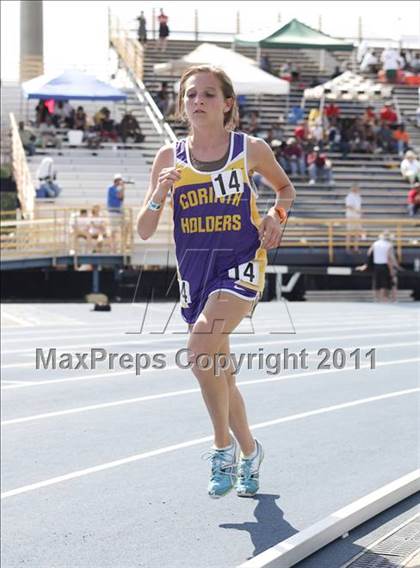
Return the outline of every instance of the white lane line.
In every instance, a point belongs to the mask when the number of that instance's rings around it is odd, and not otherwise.
[[[54,417],[58,417],[96,410],[155,400],[198,393],[202,392],[200,388],[191,388],[144,396],[104,403],[72,408],[64,410],[34,415],[2,421],[1,426],[31,422]],[[246,386],[263,384],[313,376],[332,374],[348,371],[354,371],[354,368],[332,369],[298,373],[293,373],[286,375],[253,380],[237,381],[237,386]],[[376,367],[380,367],[398,364],[399,365],[420,361],[420,358],[406,359],[377,363]],[[360,370],[366,369],[369,370],[371,366],[361,366]]]
[[[2,383],[11,384],[30,384],[30,381],[11,380],[3,380],[2,378],[1,383],[4,384]]]
[[[276,341],[271,342],[272,344],[281,342],[286,343],[295,343],[298,341],[309,341],[332,340],[353,337],[375,337],[410,334],[415,334],[417,330],[406,331],[399,331],[402,326],[387,326],[386,329],[397,329],[392,333],[375,333],[351,335],[338,335],[319,337],[300,337],[297,339],[285,339],[285,335],[279,334],[267,334],[267,337],[277,337]],[[130,340],[111,342],[105,342],[86,344],[86,342],[81,344],[73,344],[62,346],[57,346],[57,352],[67,352],[71,349],[85,348],[83,350],[94,348],[102,348],[112,346],[133,346],[136,337],[142,337],[134,335]],[[231,339],[239,339],[245,335],[249,337],[248,342],[254,338],[261,337],[260,335],[244,331],[230,334]],[[166,337],[157,334],[153,339],[137,341],[138,349],[144,345],[155,345],[159,346],[159,337]],[[2,350],[2,354],[33,353],[35,348],[31,347],[20,349]],[[186,334],[165,338],[164,341],[175,342],[188,338]],[[383,325],[375,326],[364,326],[362,330],[367,330],[384,329]],[[328,331],[346,331],[342,326],[335,328],[328,328]],[[319,332],[319,328],[306,329],[304,333],[315,332]],[[293,334],[295,338],[300,334]],[[407,325],[403,328],[407,330]],[[48,349],[44,346],[43,349]]]
[[[115,376],[122,376],[132,374],[134,377],[134,368],[126,371],[110,371],[102,373],[72,377],[61,379],[53,379],[38,381],[32,381],[29,385],[15,386],[10,386],[2,387],[1,390],[7,390],[16,388],[20,388],[55,384],[59,383],[74,382],[86,380],[92,380],[104,378],[112,378]],[[412,335],[412,332],[408,332],[375,334],[374,338],[381,336]],[[359,334],[358,335],[342,336],[339,337],[335,336],[331,339],[373,337],[369,334],[365,335]],[[241,346],[249,347],[249,342],[243,342],[241,343],[235,343],[231,345],[232,352]],[[269,342],[259,341],[259,346],[278,345],[278,340]],[[354,346],[345,346],[344,349],[351,349],[368,347],[371,348],[376,346],[374,345],[366,346],[359,344]],[[155,372],[160,369],[143,369],[140,376],[142,377],[146,374]],[[165,349],[165,355],[176,353],[179,349]],[[316,342],[327,338],[313,338],[311,339],[305,339],[304,341]],[[303,340],[298,340],[284,342],[282,346],[288,345],[292,343],[299,343]],[[176,365],[171,366],[166,366],[165,370],[179,369]],[[394,344],[379,344],[377,347],[389,347]],[[143,351],[147,354],[153,353],[156,351]],[[315,350],[308,353],[318,353]],[[37,371],[33,368],[35,373]],[[417,344],[417,342],[412,343]]]
[[[32,363],[14,363],[10,364],[7,364],[3,365],[2,363],[1,368],[2,370],[10,368],[19,368],[30,367],[34,368],[34,364]]]
[[[201,444],[213,440],[213,435],[204,437],[146,452],[80,470],[74,471],[64,475],[58,476],[39,482],[19,487],[2,493],[1,499],[7,498],[36,490],[44,487],[51,486],[66,481],[99,472],[144,459],[164,454],[181,449]],[[338,404],[271,420],[252,425],[250,429],[255,430],[293,421],[357,406],[369,403],[412,394],[420,391],[420,388],[413,388],[384,394],[357,400],[351,402]]]
[[[1,317],[4,318],[8,318],[13,322],[19,325],[20,326],[33,327],[37,324],[29,320],[24,319],[11,314],[3,310],[1,310]]]
[[[149,339],[153,342],[158,337],[173,339],[173,335],[172,331],[177,331],[178,338],[184,330],[187,337],[187,331],[185,326],[181,326],[161,335],[155,332],[162,330],[163,325],[150,328],[140,334],[133,333],[133,329],[130,330],[129,326],[126,324],[119,329],[120,326],[112,326],[112,331],[103,333],[95,333],[95,338],[115,338],[116,329],[122,335],[131,330],[131,338],[139,337]],[[303,331],[336,330],[351,330],[355,328],[372,329],[383,329],[383,325],[366,326],[363,324],[373,322],[370,318],[352,325],[347,319],[345,324],[335,327],[325,321],[315,326],[307,323],[298,325],[294,322],[297,332]],[[63,335],[57,333],[42,336],[34,334],[30,337],[23,338],[19,337],[19,343],[26,342],[36,342],[52,340],[61,340],[77,338],[92,338],[92,331],[85,333],[79,333],[75,329],[75,333],[69,334],[67,332]],[[253,322],[256,333],[271,331],[270,328],[280,329],[279,319],[273,321],[273,325],[267,325],[268,321],[265,318],[263,322]],[[396,324],[390,327],[405,328],[409,326],[417,327],[417,322],[401,322],[388,319],[386,324]],[[4,336],[1,344],[5,346],[9,343],[14,344],[17,338]],[[251,330],[251,325],[247,321],[242,323],[238,330],[239,332],[242,327],[249,327]],[[291,332],[290,323],[285,321],[287,329]],[[4,352],[15,352],[10,350]],[[83,331],[88,331],[85,327]],[[153,330],[154,334],[149,333]]]

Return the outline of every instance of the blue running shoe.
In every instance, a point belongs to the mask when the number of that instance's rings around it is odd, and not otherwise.
[[[236,474],[238,454],[238,444],[234,438],[231,447],[225,450],[220,450],[213,448],[202,455],[202,459],[209,459],[211,462],[211,475],[208,487],[208,495],[212,498],[216,499],[225,496],[234,486],[236,478]]]
[[[237,473],[237,478],[235,488],[238,496],[243,497],[251,497],[255,495],[259,488],[259,469],[264,457],[263,449],[261,443],[255,439],[257,449],[257,453],[254,458],[246,459],[244,458],[242,452],[239,461]]]

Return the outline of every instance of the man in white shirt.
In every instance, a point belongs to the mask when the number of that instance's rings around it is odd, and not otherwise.
[[[49,156],[45,156],[38,167],[36,175],[39,183],[39,187],[37,190],[36,195],[37,197],[50,198],[56,197],[61,193],[61,188],[55,182],[56,176],[57,174],[55,169],[53,159]]]
[[[416,182],[420,181],[420,163],[413,151],[409,150],[405,154],[405,155],[400,165],[400,170],[403,177],[405,179],[412,185]]]
[[[398,70],[403,67],[403,62],[397,50],[390,48],[385,48],[381,56],[381,61],[383,64],[383,70],[385,71],[385,75],[388,82],[392,83],[396,83],[397,74]]]
[[[392,285],[392,281],[391,276],[393,272],[393,266],[394,258],[392,245],[389,239],[389,234],[385,231],[379,235],[378,239],[373,243],[368,252],[368,256],[373,254],[373,266],[374,270],[373,277],[373,281],[375,293],[375,299],[378,301],[387,301]]]
[[[362,200],[359,186],[353,185],[350,192],[347,195],[345,199],[345,206],[346,210],[345,215],[347,220],[346,243],[346,251],[350,252],[353,245],[354,252],[359,252],[359,240],[362,230],[361,222],[362,210]]]

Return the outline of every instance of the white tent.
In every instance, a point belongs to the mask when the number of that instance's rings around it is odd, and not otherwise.
[[[277,78],[267,73],[260,69],[255,61],[239,54],[229,49],[225,49],[208,43],[203,43],[192,52],[180,59],[154,65],[154,71],[160,75],[179,76],[184,70],[193,65],[213,65],[222,68],[232,80],[235,90],[238,95],[253,95],[264,94],[287,95],[290,89],[290,85],[287,81]]]
[[[376,98],[388,98],[392,96],[392,86],[374,82],[362,76],[346,71],[335,78],[323,84],[311,88],[305,89],[304,94],[305,99],[319,99],[324,98],[327,100],[352,100],[367,101]]]

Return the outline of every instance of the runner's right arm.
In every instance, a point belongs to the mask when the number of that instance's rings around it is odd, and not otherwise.
[[[137,229],[138,233],[143,240],[150,238],[155,232],[161,215],[163,210],[166,197],[174,182],[180,179],[180,174],[173,166],[173,146],[165,146],[160,149],[155,158],[152,168],[149,188],[146,194],[143,205],[137,217]],[[154,210],[149,208],[150,202],[161,205],[160,209]]]

